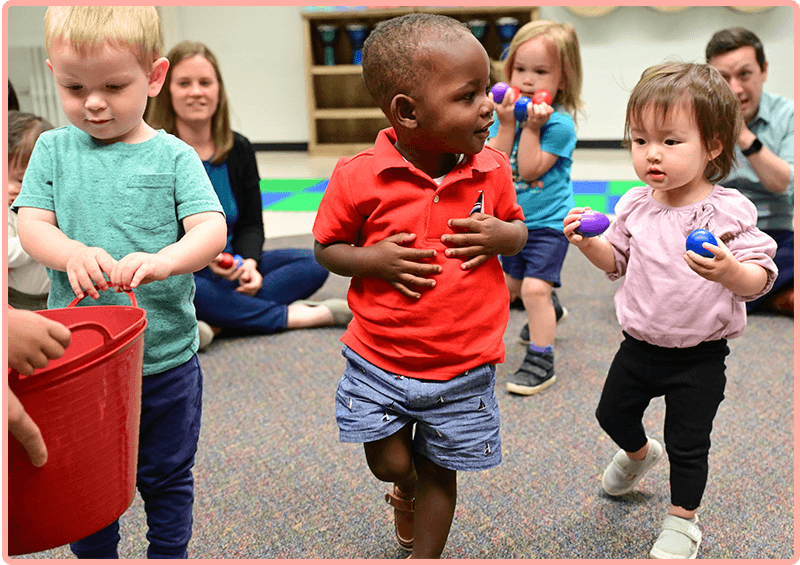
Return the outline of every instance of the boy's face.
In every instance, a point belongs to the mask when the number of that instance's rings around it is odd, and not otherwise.
[[[756,57],[755,49],[750,46],[745,46],[711,58],[709,64],[717,69],[723,77],[729,84],[739,100],[740,106],[745,123],[751,121],[757,114],[762,92],[763,85],[767,77],[767,64],[762,72]]]
[[[721,148],[709,155],[688,103],[680,103],[672,107],[662,121],[651,105],[644,107],[639,121],[631,120],[631,146],[632,160],[637,176],[657,193],[661,191],[675,191],[687,195],[708,186],[704,173],[708,162],[721,153]]]
[[[488,56],[479,42],[470,33],[465,33],[462,40],[450,43],[440,43],[427,57],[433,68],[427,75],[422,86],[417,89],[415,97],[418,139],[422,148],[438,153],[475,154],[482,150],[489,134],[489,127],[492,123],[493,105],[488,96],[490,81]]]
[[[118,48],[105,44],[94,50],[87,57],[81,56],[69,43],[61,41],[52,44],[48,64],[53,74],[65,114],[71,123],[97,140],[107,143],[121,142],[128,143],[138,143],[147,139],[149,129],[143,118],[148,96],[156,96],[164,80],[151,82],[151,74],[144,70],[131,50]]]

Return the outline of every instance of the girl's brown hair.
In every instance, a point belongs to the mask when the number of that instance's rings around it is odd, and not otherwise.
[[[18,111],[9,111],[8,116],[8,165],[9,171],[13,168],[26,169],[36,141],[42,132],[53,129],[53,125],[43,118],[29,113]]]
[[[156,97],[149,100],[144,120],[155,129],[163,129],[168,133],[177,136],[176,114],[172,103],[169,85],[174,67],[183,60],[198,55],[208,60],[214,69],[219,88],[219,97],[217,109],[212,117],[211,133],[215,148],[215,152],[211,159],[212,163],[217,164],[222,163],[227,157],[233,146],[233,132],[230,124],[229,107],[226,93],[218,61],[209,48],[201,42],[183,41],[172,48],[167,56],[169,64],[164,86]]]

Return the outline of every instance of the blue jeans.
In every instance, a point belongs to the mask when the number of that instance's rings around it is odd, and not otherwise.
[[[195,354],[188,362],[162,373],[143,377],[137,477],[137,487],[142,497],[148,525],[148,558],[188,558],[187,547],[192,535],[194,490],[192,468],[194,464],[201,422],[203,377],[198,358]],[[81,559],[118,559],[119,522],[115,521],[98,532],[70,545],[74,554]]]
[[[267,334],[285,330],[287,323],[287,305],[297,300],[308,298],[324,284],[329,273],[317,263],[311,250],[303,249],[281,249],[262,252],[258,268],[263,278],[263,286],[254,297],[235,291],[240,283],[220,277],[207,268],[195,273],[196,292],[194,302],[198,319],[217,327],[248,333],[258,333]]]
[[[748,314],[757,310],[768,300],[772,297],[781,292],[793,284],[794,272],[794,232],[789,230],[766,230],[765,228],[764,232],[775,240],[778,245],[774,261],[779,271],[776,279],[771,290],[765,295],[755,300],[746,303],[746,308]]]

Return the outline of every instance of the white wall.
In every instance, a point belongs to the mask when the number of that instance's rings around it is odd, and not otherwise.
[[[539,10],[542,18],[560,22],[567,21],[575,25],[581,45],[584,73],[583,98],[587,106],[585,117],[577,122],[580,140],[621,140],[628,94],[645,68],[668,59],[703,62],[705,46],[715,30],[734,26],[746,27],[758,35],[764,44],[770,66],[766,89],[794,100],[794,7],[780,6],[755,14],[746,14],[724,7],[693,7],[677,13],[664,13],[648,7],[622,6],[604,16],[592,18],[580,16],[561,6],[544,6]],[[302,6],[164,6],[162,10],[166,50],[183,39],[202,40],[215,52],[220,62],[231,106],[233,127],[257,143],[295,143],[308,141],[308,122],[302,40]],[[42,19],[46,8],[39,6],[9,6],[7,12],[9,54],[13,57],[13,47],[41,44],[42,39]],[[15,85],[27,81],[25,66],[8,61],[8,77]]]

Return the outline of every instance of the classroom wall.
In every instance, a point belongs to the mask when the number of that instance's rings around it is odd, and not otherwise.
[[[579,140],[621,140],[627,96],[645,67],[671,59],[704,63],[705,45],[715,30],[736,26],[746,27],[758,35],[764,44],[770,67],[765,89],[794,100],[794,46],[795,8],[793,4],[751,14],[742,13],[723,6],[691,7],[675,13],[667,13],[645,6],[622,6],[601,17],[583,17],[562,6],[541,6],[541,18],[574,24],[581,44],[584,73],[583,99],[586,105],[585,115],[577,122]],[[231,106],[233,127],[256,143],[271,144],[308,142],[308,122],[302,42],[302,6],[165,6],[161,8],[166,50],[184,38],[206,42],[219,59]],[[29,63],[19,56],[23,47],[41,44],[44,6],[5,6],[9,60],[6,65],[9,78],[16,86],[28,81]]]

